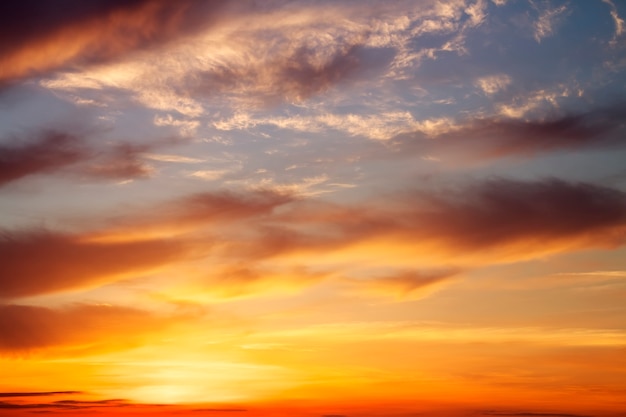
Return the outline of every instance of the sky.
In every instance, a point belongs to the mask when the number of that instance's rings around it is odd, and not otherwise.
[[[158,415],[272,417],[494,417],[597,417],[626,415],[626,2],[619,0],[54,0],[0,1],[0,416]]]

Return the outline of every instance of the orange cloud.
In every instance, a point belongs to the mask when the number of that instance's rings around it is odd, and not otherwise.
[[[133,240],[158,237],[163,238],[189,233],[205,231],[209,225],[214,232],[218,228],[223,231],[234,229],[251,220],[261,220],[271,218],[273,211],[296,200],[295,196],[285,193],[281,193],[265,190],[244,192],[239,193],[226,191],[201,192],[188,195],[176,200],[167,201],[160,205],[160,210],[128,214],[115,219],[102,229],[85,234],[85,240],[97,242]],[[245,227],[254,228],[250,224]]]
[[[301,203],[292,205],[283,215],[277,216],[273,226],[259,227],[257,239],[237,243],[232,250],[253,258],[296,255],[300,261],[314,255],[337,262],[353,260],[389,262],[403,258],[414,265],[423,262],[443,262],[479,264],[527,259],[552,253],[595,247],[613,247],[623,244],[623,232],[626,227],[626,196],[620,191],[590,184],[572,183],[556,180],[530,182],[496,179],[458,190],[411,193],[386,197],[383,206],[380,200],[364,201],[361,206],[345,206]]]
[[[211,23],[216,11],[226,5],[228,1],[205,1],[185,0],[174,2],[158,0],[118,0],[85,4],[76,0],[66,0],[60,4],[50,5],[35,1],[29,1],[3,6],[0,35],[5,41],[0,46],[0,58],[3,64],[0,74],[0,83],[86,63],[94,63],[111,60],[138,49],[150,47],[162,43]]]
[[[93,286],[136,274],[143,274],[185,257],[188,249],[178,240],[153,240],[138,242],[102,243],[81,241],[81,236],[40,230],[15,232],[4,231],[0,236],[0,263],[3,267],[3,273],[0,279],[0,298],[20,297]]]
[[[162,204],[160,211],[131,214],[113,220],[100,229],[79,234],[65,234],[39,231],[12,233],[6,232],[0,242],[0,258],[7,272],[0,284],[0,295],[6,298],[39,294],[97,285],[125,277],[141,275],[175,263],[181,268],[192,259],[196,261],[193,274],[185,279],[215,284],[214,293],[240,295],[269,288],[279,282],[281,287],[303,282],[316,282],[325,275],[361,276],[361,269],[374,266],[403,270],[430,268],[455,269],[510,262],[581,249],[622,245],[626,225],[626,196],[621,191],[593,185],[552,180],[530,182],[495,179],[461,189],[389,195],[382,205],[379,199],[366,201],[361,205],[335,205],[313,200],[296,199],[292,195],[265,191],[242,193],[214,192],[196,194]],[[363,282],[363,287],[398,296],[408,295],[449,278],[448,274],[429,276],[411,274]],[[304,271],[312,273],[312,280],[296,278]]]
[[[151,313],[133,308],[105,305],[75,304],[68,307],[55,309],[51,308],[25,305],[5,304],[0,306],[0,352],[31,351],[44,348],[59,347],[78,350],[87,348],[100,350],[110,348],[128,347],[141,343],[143,337],[159,332],[173,324],[174,319],[170,317],[160,317]]]
[[[409,270],[387,275],[361,279],[347,278],[343,282],[348,284],[348,288],[358,293],[362,293],[380,296],[390,296],[402,300],[410,300],[424,297],[434,292],[451,281],[458,273],[457,271],[443,271],[423,272]]]

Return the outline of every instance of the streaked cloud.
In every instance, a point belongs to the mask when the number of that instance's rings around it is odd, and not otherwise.
[[[5,44],[1,51],[5,63],[0,78],[4,82],[74,66],[113,60],[131,51],[150,47],[203,26],[207,22],[196,19],[198,11],[205,17],[227,3],[223,1],[199,2],[186,0],[175,4],[161,1],[116,1],[86,5],[79,1],[66,0],[62,6],[63,14],[56,8],[33,1],[23,3],[7,5],[2,16],[3,37],[12,39],[11,44]]]
[[[89,151],[81,140],[73,136],[61,133],[49,132],[34,140],[16,146],[2,145],[0,149],[0,185],[31,175],[51,172],[72,165],[89,157]]]
[[[5,273],[0,280],[0,297],[6,299],[95,286],[138,273],[143,274],[173,262],[185,256],[186,250],[183,244],[175,240],[148,240],[140,242],[102,243],[85,242],[81,236],[42,230],[12,231],[4,230],[0,238],[0,257]],[[36,263],[31,262],[32,258],[37,259]]]
[[[390,297],[402,301],[414,300],[429,296],[449,283],[458,273],[458,271],[440,271],[428,272],[410,271],[401,271],[392,275],[370,277],[362,279],[350,278],[343,281],[353,293],[381,297]]]
[[[434,134],[434,140],[427,140],[420,132],[410,135],[400,135],[392,140],[401,150],[410,149],[428,154],[441,154],[453,156],[459,151],[465,160],[473,158],[531,157],[543,153],[583,150],[588,149],[618,148],[623,146],[622,136],[623,127],[622,120],[624,111],[622,102],[611,106],[540,119],[521,120],[516,118],[479,118],[458,123],[451,131]]]
[[[159,317],[142,310],[125,307],[102,305],[78,304],[62,308],[52,308],[14,304],[0,305],[0,351],[9,352],[30,351],[52,347],[61,347],[79,349],[85,348],[87,344],[99,344],[111,346],[138,343],[148,334],[152,334],[171,325],[173,321],[166,317]],[[41,393],[41,395],[53,395],[56,393]],[[106,332],[110,332],[108,337],[102,337]],[[59,392],[60,395],[74,392]]]

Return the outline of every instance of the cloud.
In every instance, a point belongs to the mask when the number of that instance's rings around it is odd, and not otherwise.
[[[454,35],[454,40],[444,43],[438,50],[462,50],[466,29],[477,27],[485,18],[486,2],[478,1],[468,5],[463,2],[452,2],[442,5],[435,1],[424,1],[418,6],[408,1],[390,3],[320,2],[295,1],[291,2],[233,2],[216,12],[214,23],[166,45],[161,49],[126,55],[126,59],[87,68],[82,73],[67,71],[41,81],[41,85],[56,91],[72,92],[79,95],[91,90],[113,89],[130,92],[133,100],[151,109],[177,112],[188,117],[197,117],[203,114],[206,106],[217,103],[230,105],[232,109],[266,108],[283,102],[300,103],[322,93],[335,92],[336,85],[361,86],[373,79],[383,77],[404,78],[404,71],[413,69],[418,56],[424,56],[422,48],[417,52],[407,47],[415,38],[432,34]],[[197,11],[198,19],[210,12],[210,6]],[[181,125],[181,129],[191,132],[195,127]],[[464,28],[461,35],[454,34],[459,27]],[[183,20],[192,12],[185,12]],[[157,59],[159,66],[152,65]]]
[[[338,41],[336,43],[311,46],[300,45],[295,48],[288,45],[275,53],[273,58],[250,56],[248,62],[227,62],[204,70],[199,68],[195,72],[191,72],[184,87],[191,97],[208,96],[218,93],[233,95],[252,94],[249,99],[255,100],[257,105],[271,105],[285,101],[300,103],[315,95],[322,93],[339,84],[368,79],[391,63],[395,53],[392,48],[374,48],[363,45],[361,38]],[[241,45],[245,52],[251,45]]]
[[[37,306],[8,304],[0,304],[0,351],[8,352],[31,351],[36,349],[57,347],[82,349],[86,347],[90,349],[133,345],[140,342],[144,336],[158,332],[173,324],[174,319],[170,317],[161,317],[139,309],[118,306],[83,304],[75,304],[60,308],[50,308]]]
[[[505,74],[497,74],[478,78],[475,82],[475,85],[481,89],[485,95],[492,95],[498,92],[507,88],[511,83],[511,77]]]
[[[402,300],[412,300],[422,298],[431,294],[450,282],[459,272],[453,270],[437,271],[424,271],[406,270],[391,275],[371,277],[362,279],[349,278],[343,280],[350,290],[367,295],[383,296],[387,296]]]
[[[216,413],[233,412],[245,412],[249,411],[247,409],[237,408],[202,408],[198,409],[193,409],[189,411],[196,412]]]
[[[463,156],[462,160],[475,159],[488,159],[506,157],[531,157],[539,154],[567,150],[590,149],[600,149],[626,145],[623,120],[626,115],[626,106],[621,102],[613,105],[591,110],[536,120],[523,120],[507,118],[483,118],[462,122],[439,134],[435,134],[427,139],[421,131],[411,135],[400,135],[392,140],[399,150],[454,157],[457,152]]]
[[[460,249],[478,250],[505,244],[512,241],[529,239],[533,241],[543,240],[547,245],[550,240],[567,239],[590,232],[608,230],[605,243],[612,244],[622,243],[618,237],[609,233],[612,228],[624,228],[626,217],[626,195],[621,191],[583,183],[569,183],[555,179],[533,182],[496,179],[490,180],[449,196],[430,196],[431,207],[418,214],[421,230],[435,239],[443,239],[449,244]]]
[[[85,233],[83,237],[86,241],[106,243],[142,240],[148,239],[168,239],[183,234],[205,231],[208,226],[212,232],[220,231],[226,233],[229,228],[236,229],[240,227],[251,228],[250,220],[260,221],[265,218],[270,218],[274,210],[298,199],[291,193],[259,189],[255,191],[242,192],[218,191],[194,193],[177,199],[163,202],[158,212],[151,210],[135,213],[129,213],[117,218],[110,219],[102,228]]]
[[[173,217],[178,221],[189,222],[194,224],[219,221],[234,221],[259,216],[270,215],[274,209],[291,202],[297,199],[290,193],[263,190],[259,190],[246,193],[237,193],[225,191],[221,192],[210,192],[193,194],[172,204],[178,206],[179,213]]]
[[[617,8],[612,0],[601,0],[609,6],[611,10],[610,13],[612,18],[614,22],[615,28],[614,36],[612,42],[614,45],[617,41],[617,38],[624,34],[626,30],[624,20],[619,15]]]
[[[180,272],[190,261],[201,262],[180,286],[202,288],[203,293],[225,298],[245,296],[271,289],[290,289],[312,284],[337,274],[349,277],[345,282],[349,289],[401,298],[417,298],[449,282],[458,269],[523,260],[582,249],[623,245],[626,226],[626,196],[622,191],[584,183],[571,183],[554,179],[535,181],[492,179],[462,187],[400,192],[365,199],[359,204],[332,204],[321,200],[296,198],[292,194],[264,191],[200,193],[163,203],[159,212],[137,212],[103,222],[100,228],[73,234],[38,231],[5,232],[0,240],[0,259],[4,272],[0,284],[0,297],[13,298],[97,286],[127,277],[141,276],[176,265]],[[384,267],[398,272],[363,278],[362,269],[372,267]],[[416,264],[426,272],[415,271]]]
[[[3,62],[0,78],[0,83],[78,65],[102,62],[116,59],[135,50],[151,47],[168,41],[181,35],[190,33],[213,22],[214,14],[230,2],[218,0],[206,1],[185,0],[174,2],[159,0],[119,0],[90,2],[86,4],[78,0],[66,0],[53,4],[47,4],[32,0],[4,4],[0,10],[0,38],[8,40],[0,45],[0,58]]]
[[[249,297],[268,292],[293,292],[314,284],[318,283],[330,275],[324,272],[313,272],[304,267],[281,268],[259,267],[249,263],[245,265],[233,265],[223,268],[216,268],[200,280],[198,287],[202,288],[203,295],[209,294],[212,299],[228,299]]]
[[[0,279],[0,298],[11,298],[28,296],[94,286],[137,274],[144,274],[185,257],[186,249],[182,243],[173,239],[167,240],[146,240],[139,242],[128,242],[106,243],[85,241],[82,236],[41,230],[6,232],[0,233],[0,262],[3,266],[3,273]]]
[[[0,145],[0,186],[33,174],[49,173],[77,163],[89,157],[90,152],[83,141],[74,136],[57,132],[46,132],[35,140],[15,146]]]
[[[79,169],[79,173],[91,178],[102,179],[117,179],[122,180],[148,178],[152,175],[153,171],[152,167],[144,162],[143,156],[143,152],[149,149],[149,146],[122,143],[113,145],[106,151],[100,153],[81,169]]]
[[[535,3],[531,1],[531,4],[539,14],[533,28],[535,41],[539,42],[543,39],[550,36],[554,33],[556,26],[560,23],[563,13],[567,11],[567,6],[563,5],[559,7],[551,8],[547,6],[542,10],[537,7]]]
[[[254,118],[247,114],[235,114],[231,118],[218,120],[212,124],[219,130],[243,130],[262,125],[274,126],[279,128],[303,132],[320,132],[329,129],[337,130],[353,136],[362,136],[374,140],[388,140],[400,134],[417,130],[429,134],[445,127],[447,119],[440,119],[417,121],[407,110],[397,112],[382,112],[375,114],[362,115],[358,114],[333,114],[329,113],[307,116],[273,117],[264,117]]]
[[[553,413],[531,412],[518,412],[496,411],[486,411],[482,412],[483,415],[498,416],[516,416],[539,417],[592,417],[588,415],[579,414],[559,413]]]
[[[44,396],[60,395],[77,394],[81,394],[81,391],[52,391],[50,392],[0,392],[0,397],[4,398],[9,397],[23,397]]]
[[[304,202],[292,205],[270,226],[259,228],[256,240],[234,243],[233,252],[253,258],[282,257],[298,262],[315,259],[315,263],[361,262],[365,265],[413,265],[422,263],[426,266],[440,265],[444,262],[462,265],[508,262],[560,252],[592,247],[614,247],[624,243],[623,234],[626,224],[626,196],[622,191],[584,183],[570,183],[554,179],[530,182],[502,179],[493,179],[463,188],[415,193],[403,193],[385,196],[382,207],[380,198],[363,201],[361,207]]]
[[[63,400],[44,403],[13,403],[2,401],[0,401],[0,410],[42,410],[40,411],[31,411],[31,413],[56,413],[59,411],[74,411],[86,409],[101,408],[115,408],[136,406],[135,405],[124,400],[114,399],[107,400],[89,401]]]
[[[145,159],[165,161],[167,156],[151,154],[147,152],[161,146],[171,144],[171,140],[156,140],[148,144],[134,144],[123,142],[99,144],[91,140],[87,134],[74,134],[61,131],[45,130],[29,137],[25,135],[7,138],[4,145],[0,144],[0,186],[32,176],[46,174],[59,174],[76,179],[101,180],[127,180],[147,178],[153,175],[154,169]]]

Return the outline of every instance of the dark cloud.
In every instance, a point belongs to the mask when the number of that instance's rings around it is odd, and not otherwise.
[[[560,150],[587,148],[599,148],[620,145],[626,145],[625,137],[626,122],[626,103],[622,103],[610,107],[538,121],[508,120],[492,120],[480,121],[468,132],[470,136],[478,140],[485,139],[491,148],[485,150],[485,157],[499,157],[513,155],[532,156],[536,154]]]
[[[142,310],[118,306],[77,304],[57,309],[26,305],[0,304],[0,351],[13,352],[58,346],[71,346],[89,343],[92,349],[99,345],[101,349],[110,346],[131,346],[147,334],[161,330],[172,323],[172,319],[159,317]],[[17,395],[7,393],[2,397],[59,395],[64,394],[79,394],[73,390],[66,392],[40,393],[28,393]]]
[[[357,43],[343,43],[338,42],[326,56],[320,57],[320,52],[303,45],[292,50],[281,51],[273,58],[244,65],[239,64],[235,65],[217,67],[208,72],[191,75],[187,81],[188,95],[242,92],[249,95],[252,90],[262,104],[273,104],[284,100],[300,102],[328,90],[337,84],[353,82],[374,77],[393,60],[396,52],[393,48],[370,48]]]
[[[160,267],[189,259],[202,253],[210,244],[206,237],[202,241],[177,239],[175,235],[198,232],[204,226],[219,227],[236,223],[242,226],[248,220],[269,217],[275,209],[294,200],[294,196],[270,191],[258,191],[244,194],[226,192],[196,193],[175,202],[164,203],[159,212],[149,211],[111,220],[107,226],[95,231],[73,234],[41,230],[0,231],[0,262],[3,266],[3,273],[0,277],[0,298],[21,297],[95,286],[134,276],[140,276]]]
[[[52,391],[50,392],[0,392],[0,398],[13,397],[36,397],[43,396],[62,395],[66,395],[81,394],[84,392],[78,391]]]
[[[144,275],[154,269],[209,254],[227,262],[218,269],[206,272],[213,290],[229,295],[244,294],[263,286],[267,280],[289,280],[289,276],[299,276],[315,282],[325,276],[301,270],[273,271],[257,267],[254,261],[284,255],[323,257],[336,251],[356,249],[361,254],[363,245],[379,248],[400,245],[402,257],[430,253],[445,264],[464,266],[464,262],[507,262],[545,254],[594,247],[614,247],[623,244],[626,227],[626,194],[618,190],[585,183],[571,183],[554,179],[527,181],[492,179],[461,188],[399,193],[367,200],[360,205],[343,205],[295,199],[289,195],[268,191],[241,193],[216,192],[196,194],[161,205],[161,211],[131,214],[112,220],[100,230],[81,234],[67,234],[44,231],[4,232],[0,237],[0,262],[3,266],[3,274],[0,278],[0,297],[13,298],[100,285],[127,277]],[[364,285],[403,296],[429,288],[453,277],[454,269],[426,272],[410,272],[380,277]]]
[[[134,406],[124,400],[115,400],[87,401],[81,401],[65,400],[46,403],[12,403],[0,401],[0,410],[4,409],[17,410],[34,410],[47,409],[54,410],[64,411],[100,408],[113,408]],[[53,412],[51,411],[37,411],[38,413],[45,412]]]
[[[30,175],[52,172],[76,163],[89,157],[90,152],[83,141],[72,135],[56,132],[46,132],[35,140],[17,144],[13,146],[0,145],[0,186]],[[11,142],[18,142],[16,139]]]
[[[262,190],[243,193],[224,191],[205,192],[195,193],[176,200],[163,202],[158,212],[150,211],[128,214],[118,218],[111,219],[108,225],[102,230],[94,232],[89,236],[100,236],[141,234],[145,231],[164,230],[181,233],[199,231],[204,226],[211,226],[215,229],[220,226],[231,226],[235,223],[240,224],[253,219],[258,220],[264,217],[269,217],[277,209],[294,201],[297,198],[290,194],[273,192],[268,190]]]
[[[314,51],[303,48],[298,50],[284,62],[277,66],[276,78],[281,95],[289,99],[302,101],[315,94],[325,91],[335,84],[357,78],[371,76],[378,70],[384,67],[391,62],[395,54],[394,50],[390,48],[366,48],[360,45],[352,45],[344,50],[339,50],[327,61],[317,65],[313,59],[315,55]]]
[[[80,173],[92,178],[96,178],[118,180],[148,178],[151,175],[152,171],[149,165],[141,158],[141,154],[149,150],[148,146],[124,144],[118,144],[111,147],[108,151],[102,152],[94,159],[79,170]]]
[[[570,183],[554,179],[532,182],[498,179],[494,179],[468,189],[456,195],[430,197],[431,208],[423,211],[417,215],[421,232],[440,239],[444,239],[456,246],[464,248],[479,248],[497,245],[513,240],[527,238],[540,239],[559,239],[626,225],[626,194],[618,190],[584,183]],[[619,238],[612,243],[622,243]]]
[[[234,220],[271,214],[274,209],[294,201],[296,197],[287,193],[280,193],[267,190],[261,190],[242,194],[224,191],[220,192],[199,193],[189,196],[175,204],[179,207],[176,216],[180,221],[201,222],[209,220]]]
[[[214,22],[219,11],[232,2],[225,0],[182,0],[174,2],[163,0],[99,0],[86,2],[78,0],[62,0],[51,3],[32,0],[3,2],[0,8],[0,58],[3,62],[3,68],[0,72],[0,83],[76,65],[110,60],[135,50],[161,44],[182,35],[190,33]]]
[[[135,242],[95,242],[86,240],[81,236],[37,230],[15,232],[5,231],[0,233],[0,262],[3,272],[0,278],[0,298],[20,297],[91,286],[105,283],[133,273],[139,274],[181,259],[185,253],[185,246],[175,240],[146,240]]]
[[[257,228],[258,240],[243,242],[235,246],[234,251],[250,257],[269,257],[291,252],[327,252],[367,242],[397,242],[410,246],[433,245],[454,258],[454,254],[478,253],[487,249],[520,251],[520,256],[532,253],[531,247],[541,250],[563,250],[578,247],[616,246],[624,243],[623,231],[626,226],[626,194],[618,190],[585,183],[571,183],[554,179],[530,182],[502,179],[494,179],[463,188],[385,196],[383,205],[380,199],[364,201],[361,207],[302,203],[291,205],[289,209],[276,217],[275,225]],[[524,246],[515,249],[516,243]]]
[[[44,131],[32,137],[11,137],[4,140],[5,144],[0,146],[0,187],[12,182],[31,176],[45,174],[64,174],[77,179],[102,180],[122,180],[148,178],[152,173],[152,168],[142,159],[142,154],[166,143],[157,141],[149,145],[134,145],[127,143],[114,143],[106,145],[97,145],[88,141],[85,135],[75,135],[70,133],[54,131]]]
[[[464,157],[468,155],[477,159],[487,159],[511,156],[532,157],[538,154],[560,151],[584,149],[597,149],[626,146],[626,103],[623,102],[589,111],[550,117],[542,120],[526,120],[502,118],[489,118],[463,122],[459,128],[427,138],[421,133],[397,136],[393,141],[401,151],[416,151],[428,154],[447,155],[446,152],[460,152]]]
[[[190,411],[195,412],[202,412],[213,413],[232,412],[245,412],[249,411],[247,409],[231,408],[203,408],[201,409],[193,409]]]
[[[528,412],[515,412],[493,411],[486,411],[482,413],[483,415],[498,416],[515,416],[538,417],[592,417],[588,415],[575,414],[563,413],[550,413]]]

